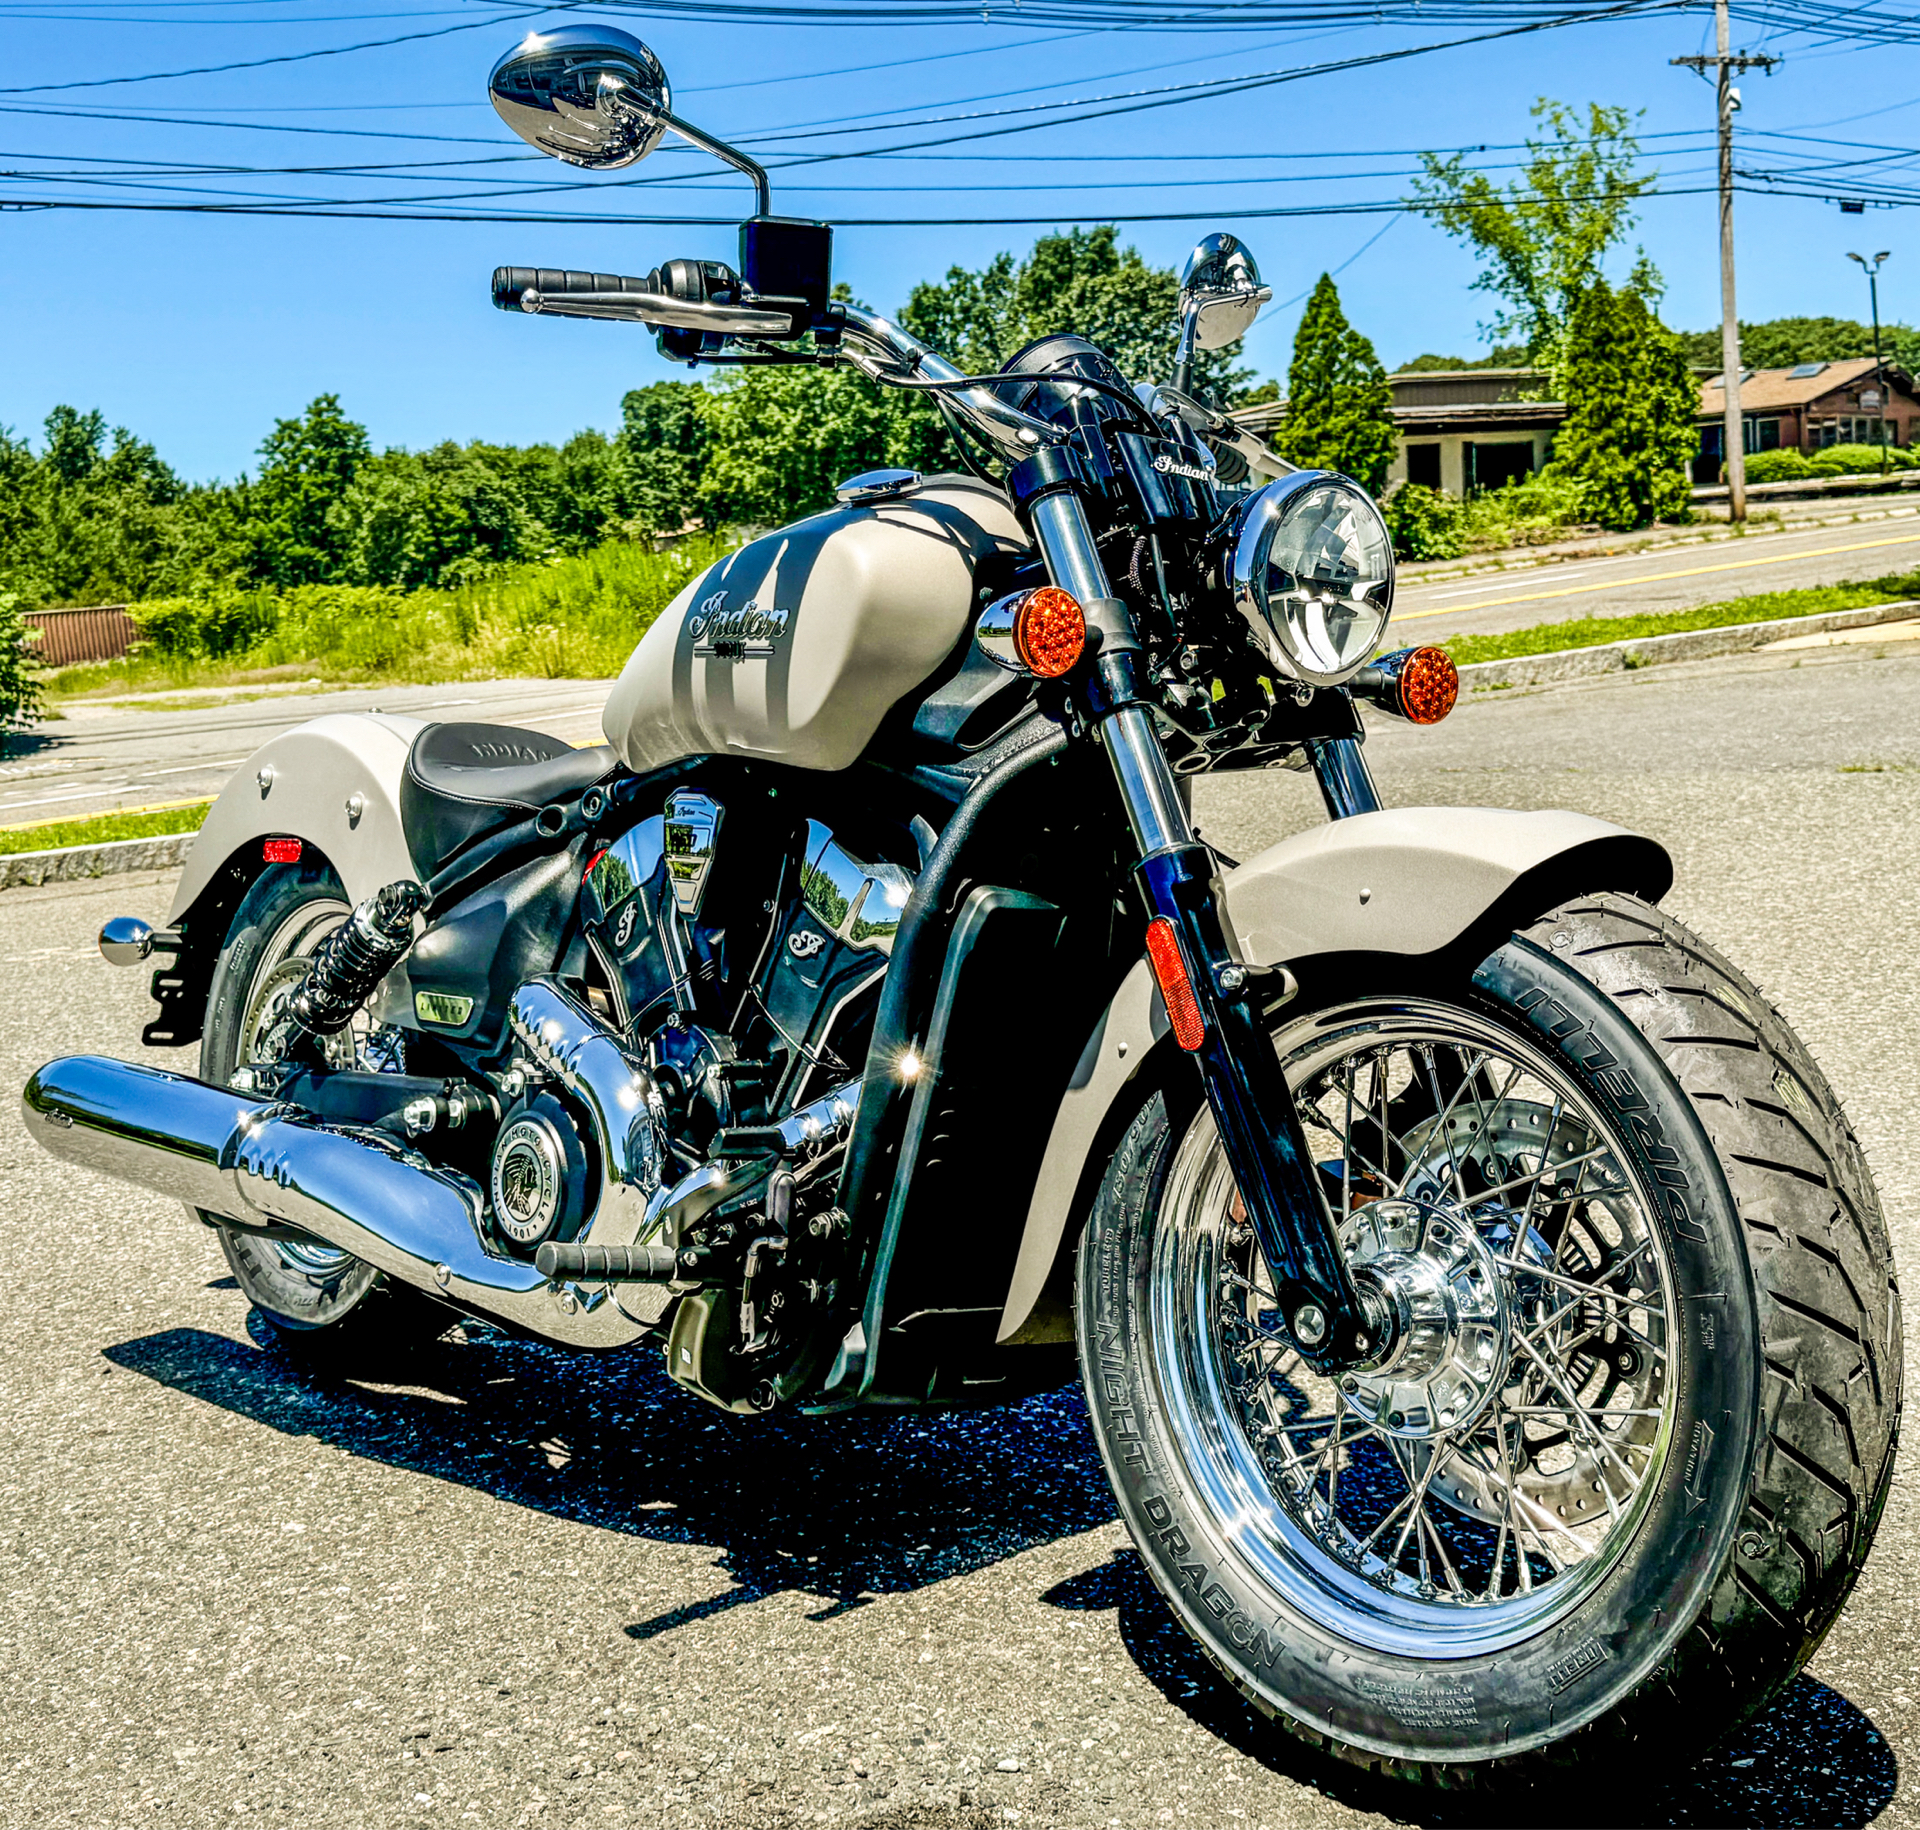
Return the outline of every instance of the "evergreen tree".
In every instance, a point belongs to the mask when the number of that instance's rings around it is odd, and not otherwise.
[[[1661,323],[1640,291],[1595,280],[1583,294],[1566,329],[1564,375],[1567,419],[1556,438],[1552,469],[1575,480],[1586,513],[1609,528],[1637,527],[1656,519],[1686,520],[1689,495],[1688,464],[1698,445],[1695,422],[1698,394],[1678,339]]]
[[[1335,470],[1351,477],[1376,494],[1382,489],[1398,443],[1391,415],[1392,400],[1384,370],[1369,340],[1351,327],[1342,310],[1331,275],[1323,274],[1314,288],[1297,331],[1289,374],[1287,414],[1274,441],[1282,455],[1302,467]]]

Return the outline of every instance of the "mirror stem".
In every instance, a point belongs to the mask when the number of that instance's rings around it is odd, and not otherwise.
[[[757,214],[763,217],[771,215],[770,183],[765,169],[749,156],[663,109],[648,109],[651,118],[662,122],[696,147],[722,160],[749,177],[755,185],[757,196]]]
[[[1188,301],[1182,301],[1181,326],[1176,351],[1176,359],[1171,386],[1182,395],[1191,395],[1191,376],[1198,324],[1198,316]]]

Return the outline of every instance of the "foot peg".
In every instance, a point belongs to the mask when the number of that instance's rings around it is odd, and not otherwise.
[[[596,1246],[548,1241],[540,1246],[535,1255],[535,1268],[551,1281],[561,1279],[618,1282],[662,1283],[695,1272],[703,1255],[694,1249],[680,1252],[662,1246]]]

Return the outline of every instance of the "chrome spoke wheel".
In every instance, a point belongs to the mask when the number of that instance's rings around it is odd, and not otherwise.
[[[1151,1251],[1149,1338],[1174,1450],[1222,1532],[1273,1596],[1360,1643],[1433,1657],[1480,1655],[1536,1633],[1579,1603],[1618,1561],[1647,1510],[1671,1444],[1676,1308],[1666,1251],[1621,1143],[1566,1072],[1502,1025],[1453,1005],[1402,1000],[1340,1007],[1294,1020],[1276,1038],[1319,1171],[1322,1194],[1350,1265],[1385,1293],[1400,1322],[1390,1357],[1331,1379],[1308,1369],[1291,1345],[1210,1119],[1203,1110],[1177,1146]]]
[[[307,977],[313,952],[352,912],[347,902],[322,895],[300,904],[274,929],[262,949],[247,992],[240,1024],[235,1067],[269,1060],[264,1042]],[[324,1064],[335,1071],[398,1072],[404,1068],[404,1036],[398,1029],[376,1024],[365,1010],[357,1012],[347,1028],[322,1040]],[[270,1249],[283,1265],[317,1279],[343,1275],[359,1263],[347,1251],[315,1241],[273,1240]]]

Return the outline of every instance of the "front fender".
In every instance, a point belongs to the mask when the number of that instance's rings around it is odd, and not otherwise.
[[[230,862],[250,850],[257,864],[259,842],[270,836],[297,836],[325,854],[355,905],[388,883],[416,877],[400,813],[399,792],[407,756],[422,721],[378,713],[327,715],[271,739],[239,767],[213,806],[192,847],[168,917],[171,926],[186,918]]]
[[[1362,954],[1415,957],[1439,953],[1497,912],[1518,923],[1537,915],[1569,894],[1617,888],[1656,902],[1672,884],[1672,861],[1657,842],[1606,822],[1572,812],[1417,808],[1384,810],[1338,820],[1289,837],[1225,875],[1227,929],[1248,964],[1296,966],[1327,955]],[[1133,1082],[1169,1033],[1164,1010],[1144,958],[1132,968],[1089,1037],[1055,1119],[1031,1202],[998,1337],[1003,1342],[1069,1338],[1070,1315],[1052,1308],[1036,1315],[1069,1228],[1085,1217],[1101,1165],[1094,1154]]]

